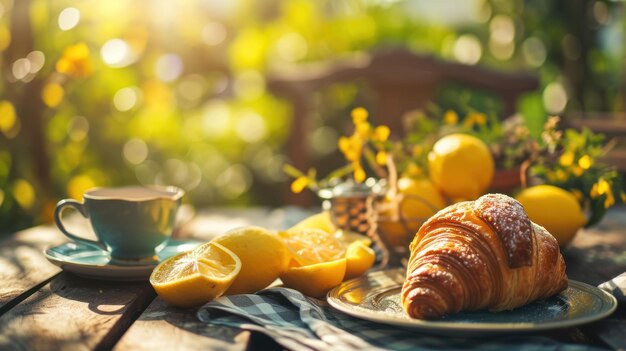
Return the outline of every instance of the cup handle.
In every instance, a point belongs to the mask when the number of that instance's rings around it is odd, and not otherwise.
[[[60,231],[69,238],[74,241],[80,243],[102,250],[106,251],[107,249],[105,245],[101,242],[80,237],[67,231],[63,223],[61,218],[63,210],[68,207],[72,207],[78,211],[83,217],[87,218],[89,217],[88,213],[84,204],[74,200],[70,199],[65,199],[58,202],[55,208],[54,217],[55,222]]]

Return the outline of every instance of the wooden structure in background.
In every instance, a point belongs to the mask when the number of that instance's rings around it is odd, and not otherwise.
[[[292,126],[287,146],[289,158],[293,165],[300,169],[307,169],[311,166],[307,137],[310,131],[309,122],[312,106],[312,96],[319,91],[334,84],[356,81],[365,82],[374,93],[374,115],[389,118],[380,122],[389,126],[392,131],[401,131],[403,127],[402,117],[406,112],[424,107],[435,99],[438,89],[442,83],[454,83],[478,90],[487,91],[500,98],[504,105],[504,115],[512,114],[515,110],[517,100],[522,93],[535,90],[539,87],[539,81],[536,76],[526,73],[508,73],[495,71],[481,67],[441,61],[430,56],[417,55],[404,49],[395,49],[319,64],[305,64],[271,74],[268,78],[268,87],[275,95],[288,99],[293,107]],[[307,205],[311,204],[311,194],[288,197],[286,200],[288,204]]]

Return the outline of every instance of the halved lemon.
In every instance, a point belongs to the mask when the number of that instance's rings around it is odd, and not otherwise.
[[[283,240],[292,258],[301,266],[306,266],[318,263],[336,260],[344,257],[346,251],[343,243],[336,238],[330,233],[319,229],[307,228],[292,228],[286,231],[277,233]]]
[[[340,258],[340,259],[303,266],[292,266],[285,271],[280,277],[284,285],[289,288],[292,288],[301,292],[305,295],[315,297],[323,297],[328,291],[342,282],[345,274],[347,262],[346,258]],[[292,264],[296,262],[292,261]]]
[[[347,262],[346,271],[344,279],[345,280],[351,279],[360,276],[370,269],[374,263],[376,258],[375,251],[364,243],[359,241],[355,241],[348,246],[346,253],[346,258]]]
[[[172,305],[183,307],[192,307],[201,305],[223,294],[230,286],[241,269],[241,261],[234,253],[223,246],[213,242],[208,242],[190,251],[181,253],[166,260],[155,267],[149,281],[159,296]]]

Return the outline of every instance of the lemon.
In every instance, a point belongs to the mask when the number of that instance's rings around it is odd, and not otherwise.
[[[395,246],[407,244],[420,227],[423,222],[444,207],[446,203],[444,198],[434,184],[429,180],[423,178],[419,179],[407,178],[403,177],[398,180],[398,194],[402,195],[402,199],[399,203],[393,194],[386,195],[382,206],[381,217],[378,222],[379,232],[386,236],[386,241]],[[403,218],[404,222],[400,220]]]
[[[346,271],[347,261],[345,257],[334,260],[302,266],[293,266],[287,269],[280,277],[285,286],[299,291],[308,296],[317,297],[323,297],[328,291],[342,282]]]
[[[289,255],[281,239],[276,235],[263,228],[254,226],[249,226],[232,230],[214,239],[213,242],[220,244],[235,253],[241,261],[242,266],[240,272],[231,286],[226,292],[226,294],[238,294],[253,293],[266,287],[279,277],[280,274],[285,270],[289,260]]]
[[[489,186],[494,174],[494,160],[486,144],[476,137],[465,134],[451,134],[437,140],[428,156],[428,164],[431,179],[440,190],[449,198],[473,200],[485,192]]]
[[[334,233],[334,237],[346,245],[350,244],[352,242],[357,240],[361,241],[368,246],[371,246],[372,240],[366,236],[346,230],[338,229],[334,224],[331,218],[331,214],[327,211],[323,211],[307,217],[299,222],[290,229],[317,229],[329,233]]]
[[[304,266],[338,259],[344,257],[345,253],[345,247],[333,234],[318,229],[306,228],[293,228],[286,231],[277,233],[283,240],[290,254],[292,259],[296,261],[300,266]]]
[[[312,215],[302,220],[291,228],[304,228],[317,229],[330,233],[334,233],[337,229],[333,223],[329,211],[322,211],[322,212]]]
[[[233,282],[240,271],[242,266],[240,259],[231,251],[216,243],[209,242],[190,251],[181,253],[166,260],[158,265],[153,271],[149,280],[151,284],[160,297],[171,304],[181,307],[191,307],[203,304],[223,294]]]
[[[561,246],[565,245],[574,237],[578,230],[585,224],[586,220],[585,216],[575,196],[561,188],[550,185],[537,185],[525,189],[518,194],[516,198],[523,206],[529,217],[532,221],[542,226],[555,237]]]
[[[375,261],[376,256],[374,250],[358,241],[355,241],[347,247],[346,254],[346,265],[345,280],[354,278],[362,275],[369,269],[371,268]]]

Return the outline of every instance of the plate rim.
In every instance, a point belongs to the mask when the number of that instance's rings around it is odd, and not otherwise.
[[[402,319],[379,313],[377,311],[365,308],[356,308],[341,301],[339,295],[340,290],[368,278],[371,274],[387,274],[403,268],[395,268],[386,270],[371,272],[366,275],[344,282],[327,293],[326,301],[336,310],[354,317],[379,323],[389,325],[434,332],[441,332],[452,331],[468,333],[494,333],[517,332],[531,332],[567,328],[585,324],[605,318],[611,315],[617,309],[617,299],[609,293],[601,289],[579,281],[568,279],[568,287],[572,287],[580,291],[592,292],[598,296],[603,296],[609,305],[607,309],[599,313],[566,320],[553,321],[539,324],[533,323],[472,323],[443,321],[432,321],[416,319]]]

